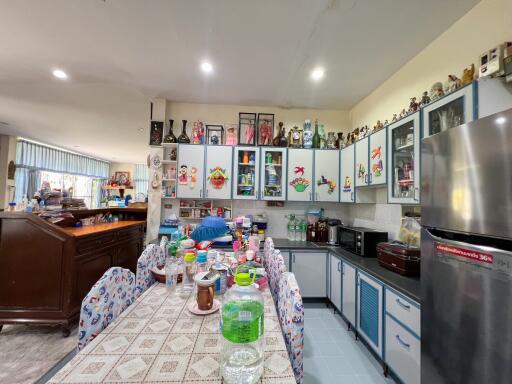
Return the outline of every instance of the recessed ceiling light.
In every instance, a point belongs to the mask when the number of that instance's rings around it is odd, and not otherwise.
[[[67,79],[68,77],[68,76],[63,70],[59,69],[56,69],[52,72],[55,77],[61,79]]]
[[[498,124],[504,124],[506,122],[506,118],[504,117],[500,117],[496,118],[495,122]]]
[[[207,73],[207,74],[212,72],[213,71],[213,67],[211,63],[207,61],[203,61],[200,66],[201,69],[203,73]]]
[[[325,72],[323,68],[319,67],[318,67],[314,69],[313,70],[311,73],[311,79],[315,81],[320,81],[324,76]]]

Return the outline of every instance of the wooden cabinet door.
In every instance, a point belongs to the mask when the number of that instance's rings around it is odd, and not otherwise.
[[[356,187],[368,185],[369,173],[369,147],[369,138],[367,137],[361,140],[360,140],[355,143],[355,178],[356,176],[355,183]]]
[[[286,148],[261,147],[261,184],[260,188],[262,200],[282,201],[286,200],[286,188],[287,152]]]
[[[342,313],[349,323],[355,326],[356,322],[356,269],[343,261],[342,266]]]
[[[386,157],[387,149],[387,128],[385,128],[369,136],[370,150],[370,154],[369,185],[379,185],[386,184],[387,156]]]
[[[205,188],[206,198],[211,199],[231,199],[233,176],[232,172],[233,162],[233,150],[232,146],[215,146],[211,145],[206,147],[206,161],[205,184]]]
[[[78,256],[76,259],[76,296],[75,300],[79,306],[85,296],[99,279],[113,264],[113,260],[115,252],[115,248],[111,247],[106,249],[100,249],[98,252],[89,254],[85,256]]]
[[[332,304],[341,312],[341,280],[342,282],[341,273],[341,267],[342,261],[333,255],[329,255],[330,265],[330,282],[329,286],[330,288],[329,297]]]
[[[327,297],[326,281],[327,279],[327,254],[324,252],[293,252],[291,255],[291,272],[294,273],[303,297],[322,298]]]
[[[324,202],[339,202],[339,150],[315,150],[314,183],[314,197],[315,201]]]
[[[355,178],[355,147],[356,146],[352,145],[345,148],[340,151],[340,202],[355,202],[355,184],[354,186]]]
[[[177,171],[178,175],[177,188],[177,198],[204,198],[203,186],[204,176],[204,152],[205,150],[203,145],[179,144],[178,147],[178,164]]]
[[[259,164],[260,160],[259,156],[260,152],[258,147],[244,146],[238,146],[234,148],[234,154],[233,159],[234,163],[233,188],[233,199],[252,200],[258,200],[260,195],[259,184],[259,172],[260,168]]]
[[[137,261],[140,256],[142,252],[142,239],[140,240],[132,241],[123,243],[118,246],[115,251],[113,265],[122,267],[130,270],[134,273],[136,273]]]
[[[314,150],[310,149],[288,149],[287,184],[287,201],[312,201],[313,197],[313,172]]]

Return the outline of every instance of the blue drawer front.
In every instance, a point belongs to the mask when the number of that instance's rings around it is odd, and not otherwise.
[[[371,341],[377,346],[379,345],[378,335],[379,305],[378,301],[379,297],[378,290],[376,289],[365,281],[361,279],[360,282],[360,293],[359,291],[360,299],[360,328]]]

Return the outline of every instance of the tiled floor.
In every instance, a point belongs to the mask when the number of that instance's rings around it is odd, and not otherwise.
[[[317,303],[305,303],[305,332],[304,365],[305,377],[304,384],[317,384],[321,383],[332,384],[381,384],[396,383],[390,378],[385,378],[382,374],[382,367],[367,349],[363,343],[356,341],[353,332],[348,332],[346,322],[337,314],[333,314],[332,308],[327,308],[325,304]]]

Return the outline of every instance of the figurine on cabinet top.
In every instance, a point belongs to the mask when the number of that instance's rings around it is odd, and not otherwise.
[[[400,119],[406,116],[407,116],[407,110],[406,112],[405,108],[400,112],[399,119]]]
[[[441,82],[437,82],[433,84],[430,91],[430,99],[432,102],[435,101],[444,96],[444,92],[442,83]]]
[[[448,79],[446,84],[445,82],[444,90],[445,94],[448,93],[452,92],[460,88],[461,82],[461,81],[457,76],[453,75],[448,75]]]
[[[369,130],[367,126],[366,125],[360,129],[359,134],[359,139],[365,138],[365,137],[369,135]]]
[[[279,122],[278,126],[279,126],[277,135],[273,140],[273,144],[274,146],[283,147],[287,147],[288,145],[288,141],[286,137],[285,129],[283,125],[283,122]]]
[[[394,115],[393,113],[392,122],[398,121],[398,117],[396,113]]]
[[[226,131],[226,145],[233,145],[231,146],[237,145],[237,127],[234,126],[236,125],[230,125],[232,126],[228,126]]]
[[[192,144],[201,144],[200,135],[200,131],[198,122],[197,121],[193,123],[192,136]]]
[[[463,72],[462,77],[460,82],[460,86],[464,86],[471,83],[474,79],[475,69],[474,63],[473,65],[472,63],[470,67],[464,69]]]
[[[427,91],[424,91],[422,95],[422,97],[419,106],[422,107],[423,107],[430,103],[430,101],[431,101]]]
[[[380,120],[379,119],[374,127],[373,133],[374,132],[376,132],[384,128],[384,126]]]
[[[419,105],[418,104],[416,101],[416,97],[412,97],[410,100],[409,108],[408,113],[413,113],[417,111]]]
[[[271,144],[272,136],[272,131],[273,129],[271,125],[269,120],[265,120],[259,124],[259,137],[258,144],[261,145],[269,145]]]
[[[290,147],[300,148],[302,147],[303,135],[303,131],[297,126],[295,126],[290,130],[291,134],[291,138],[289,142]]]
[[[352,142],[355,142],[359,140],[360,133],[360,129],[359,127],[355,129],[352,133]]]
[[[388,124],[389,125],[388,119],[387,118],[384,122],[383,126],[384,125],[385,128]]]
[[[337,137],[338,135],[337,144],[337,148],[342,149],[345,147],[345,139],[343,135],[343,132],[338,132]]]
[[[337,147],[337,140],[335,134],[335,132],[328,132],[326,145],[328,149],[336,149]]]

